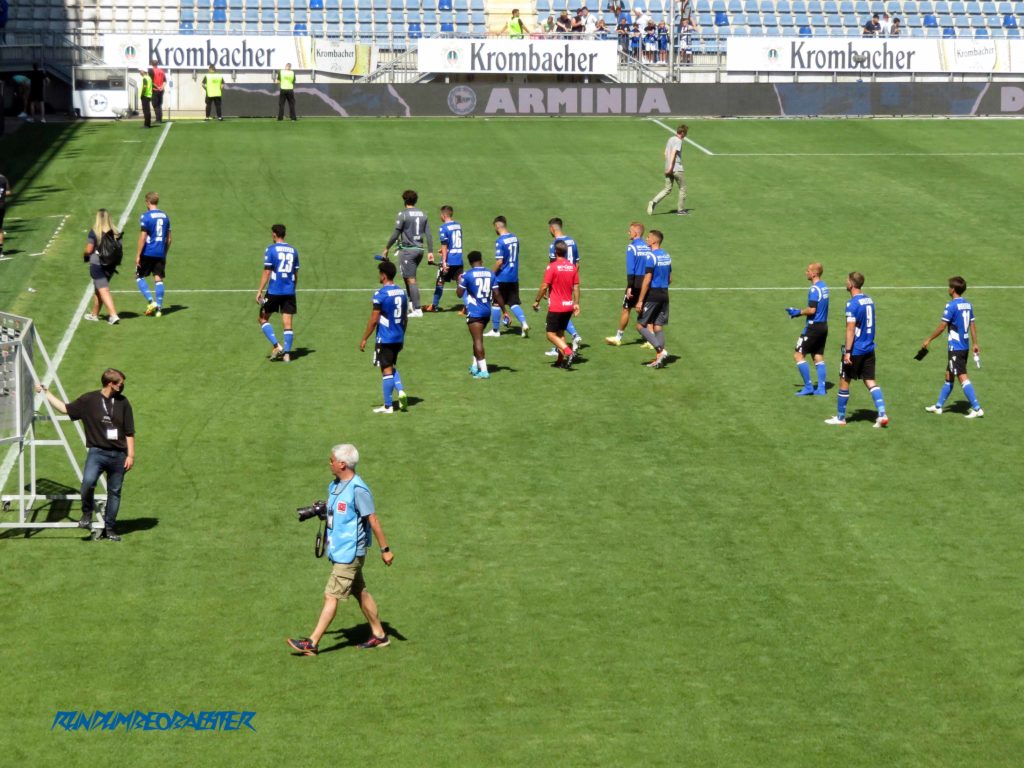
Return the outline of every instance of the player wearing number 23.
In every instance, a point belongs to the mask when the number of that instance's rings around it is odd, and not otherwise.
[[[948,293],[950,300],[945,306],[939,326],[921,345],[926,350],[931,341],[945,331],[948,335],[948,363],[943,387],[935,404],[926,408],[930,413],[941,414],[945,402],[953,390],[954,376],[959,379],[961,386],[971,405],[967,418],[976,418],[984,416],[984,412],[979,402],[967,373],[967,353],[972,344],[975,357],[980,367],[980,353],[972,303],[962,298],[967,288],[966,280],[958,275],[948,280]]]
[[[264,252],[263,271],[256,299],[260,309],[258,321],[262,331],[272,346],[270,361],[281,359],[285,362],[290,362],[294,339],[292,327],[292,316],[297,313],[296,291],[299,266],[299,255],[297,249],[285,242],[286,228],[283,224],[274,224],[271,229],[273,241]],[[273,313],[279,311],[282,317],[284,345],[279,344],[269,319]]]
[[[846,306],[846,336],[837,402],[837,415],[824,423],[834,425],[845,425],[847,407],[850,395],[849,382],[855,379],[863,380],[872,397],[878,412],[874,427],[881,428],[889,424],[882,391],[875,379],[875,350],[876,314],[874,300],[861,291],[866,278],[859,272],[850,272],[847,278],[846,289],[852,295]]]

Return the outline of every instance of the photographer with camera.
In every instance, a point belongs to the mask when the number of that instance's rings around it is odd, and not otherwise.
[[[300,522],[315,516],[324,521],[326,538],[317,537],[317,557],[322,556],[325,548],[333,567],[325,588],[323,608],[315,629],[308,638],[287,639],[288,645],[303,655],[317,655],[319,642],[335,617],[338,601],[345,600],[352,594],[356,597],[372,631],[371,638],[358,646],[365,650],[389,645],[389,640],[379,618],[377,604],[366,588],[362,573],[366,553],[375,536],[380,545],[382,561],[389,567],[394,559],[375,511],[374,501],[367,484],[354,472],[360,458],[357,450],[352,444],[339,444],[332,449],[329,462],[335,480],[328,485],[328,501],[318,501],[311,506],[297,510]]]

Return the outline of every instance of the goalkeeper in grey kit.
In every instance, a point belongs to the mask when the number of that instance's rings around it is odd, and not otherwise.
[[[399,247],[397,252],[401,272],[412,307],[407,317],[422,317],[419,289],[416,279],[416,272],[426,250],[428,264],[434,265],[433,240],[427,215],[417,207],[418,195],[414,190],[405,190],[402,195],[406,207],[397,214],[394,229],[382,253],[382,260],[388,260],[388,250],[397,242]],[[424,237],[427,242],[424,249]]]

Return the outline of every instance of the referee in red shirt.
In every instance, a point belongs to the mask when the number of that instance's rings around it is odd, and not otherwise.
[[[556,348],[558,355],[553,367],[570,368],[577,356],[563,338],[571,318],[578,315],[580,311],[579,298],[579,278],[577,266],[571,263],[567,258],[568,248],[565,242],[560,240],[554,244],[555,259],[547,266],[542,283],[533,305],[534,311],[538,311],[540,303],[547,293],[549,300],[549,309],[546,320],[546,336]]]

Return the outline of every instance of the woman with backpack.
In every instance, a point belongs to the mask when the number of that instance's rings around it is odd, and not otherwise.
[[[89,265],[90,276],[94,285],[94,296],[90,312],[84,315],[84,319],[90,321],[98,321],[101,303],[106,308],[108,315],[107,321],[111,326],[120,322],[109,287],[109,280],[116,272],[122,256],[121,235],[114,226],[107,209],[102,208],[97,211],[93,227],[89,232],[83,258]]]

